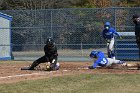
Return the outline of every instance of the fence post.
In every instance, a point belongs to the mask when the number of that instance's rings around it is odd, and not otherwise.
[[[51,30],[50,28],[51,34],[52,39],[53,37],[53,31],[52,33],[53,29],[52,31],[53,27],[53,22],[52,24],[53,20],[52,17],[53,13],[52,15],[53,10],[51,10]]]
[[[116,28],[117,24],[116,15],[116,8],[114,8],[114,12],[115,22],[115,30],[117,30],[117,26]]]

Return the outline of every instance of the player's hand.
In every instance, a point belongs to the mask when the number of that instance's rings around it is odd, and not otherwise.
[[[88,69],[97,69],[92,66],[88,66]]]

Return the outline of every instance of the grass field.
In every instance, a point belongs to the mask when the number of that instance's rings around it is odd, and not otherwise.
[[[60,62],[61,66],[59,70],[58,71],[50,72],[45,71],[41,70],[29,71],[23,71],[22,72],[21,67],[25,67],[29,66],[32,62],[33,61],[24,62],[26,61],[1,61],[0,64],[0,93],[140,93],[140,70],[129,70],[123,69],[125,70],[109,69],[96,69],[92,70],[86,69],[79,69],[77,68],[88,66],[92,63],[89,62]],[[43,66],[43,63],[42,65],[39,66]]]
[[[43,79],[37,80],[24,81],[16,83],[4,84],[0,84],[0,93],[140,93],[140,74],[82,74],[78,75],[72,75],[55,77]]]

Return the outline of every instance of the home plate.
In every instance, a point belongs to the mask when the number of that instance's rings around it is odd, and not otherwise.
[[[65,71],[69,71],[67,70],[62,70]]]

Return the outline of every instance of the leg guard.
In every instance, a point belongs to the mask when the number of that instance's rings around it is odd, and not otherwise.
[[[31,65],[30,67],[21,68],[21,70],[34,70],[34,69],[39,63],[36,62],[38,61],[34,61]]]
[[[36,61],[34,61],[30,67],[29,70],[34,70],[34,69],[39,63]]]

